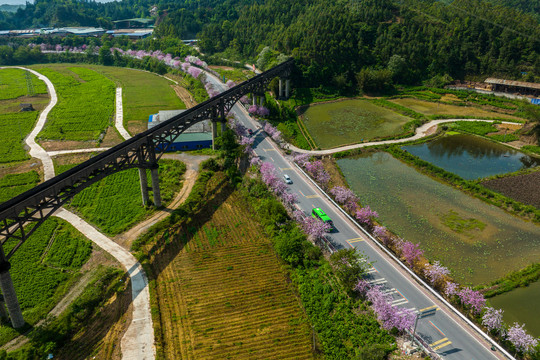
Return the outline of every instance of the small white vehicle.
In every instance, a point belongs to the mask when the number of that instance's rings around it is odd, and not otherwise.
[[[286,174],[283,175],[286,185],[287,184],[292,184],[292,181],[290,177]]]

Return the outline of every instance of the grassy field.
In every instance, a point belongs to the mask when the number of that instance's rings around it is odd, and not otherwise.
[[[250,211],[245,199],[228,187],[228,181],[222,174],[214,177],[209,181],[207,197],[211,198],[203,210],[185,223],[180,223],[165,231],[160,241],[163,246],[158,250],[149,247],[143,251],[151,254],[150,265],[157,298],[152,310],[159,344],[164,346],[157,351],[166,359],[311,359],[311,332],[306,318],[267,237],[263,233],[261,226],[249,215]]]
[[[42,319],[55,305],[65,293],[72,282],[78,275],[78,271],[88,259],[92,250],[91,243],[85,237],[69,224],[61,219],[52,218],[45,221],[26,241],[17,251],[10,260],[12,266],[10,271],[24,318],[28,323],[33,324]],[[0,326],[0,345],[19,334],[10,327]],[[7,254],[15,245],[16,241],[8,241],[4,246],[4,250]]]
[[[0,163],[6,163],[26,160],[30,158],[30,157],[25,149],[24,139],[32,130],[37,120],[38,112],[36,111],[28,111],[30,112],[8,113],[0,114],[0,140]]]
[[[0,203],[4,202],[32,188],[38,184],[40,180],[39,174],[35,171],[29,171],[31,172],[16,174],[9,174],[4,176],[0,178]]]
[[[32,129],[37,119],[38,111],[20,112],[20,103],[29,103],[33,105],[34,109],[39,110],[43,108],[48,101],[46,85],[34,75],[24,70],[7,68],[0,70],[0,163],[6,163],[22,161],[30,158],[25,149],[24,139]]]
[[[221,76],[221,81],[225,76],[225,81],[230,80],[237,82],[235,83],[240,83],[254,76],[253,72],[247,69],[243,69],[235,68],[224,66],[210,66],[211,69],[215,71]]]
[[[449,116],[477,118],[500,118],[523,121],[523,119],[510,115],[492,111],[490,111],[470,106],[463,106],[444,104],[412,98],[404,98],[398,99],[389,100],[402,106],[404,106],[427,116],[441,116],[439,115]]]
[[[101,73],[114,81],[118,87],[122,87],[123,95],[124,123],[129,133],[133,135],[141,132],[147,129],[147,124],[149,115],[154,114],[161,110],[170,110],[185,109],[186,107],[178,97],[172,87],[173,83],[164,78],[152,73],[123,68],[98,66],[88,66]]]
[[[43,130],[38,134],[38,138],[53,140],[91,141],[97,141],[102,133],[103,135],[110,124],[115,109],[114,100],[115,93],[114,83],[102,75],[92,70],[81,67],[58,65],[40,65],[33,68],[49,78],[54,84],[58,97],[58,102],[49,115]]]
[[[107,234],[114,235],[121,233],[143,219],[155,210],[151,207],[146,208],[142,205],[138,169],[130,169],[109,176],[79,193],[69,202],[69,207],[81,214],[81,216]],[[177,161],[164,159],[160,161],[160,187],[162,200],[164,205],[168,204],[182,187],[181,178],[186,169],[185,164]],[[75,164],[61,165],[56,169],[61,172],[73,167]],[[148,184],[152,184],[149,179]],[[152,195],[150,191],[150,199]]]
[[[411,119],[388,109],[377,106],[365,100],[347,100],[337,102],[321,104],[309,107],[302,116],[303,121],[309,132],[317,144],[322,148],[330,148],[342,145],[361,142],[363,140],[367,140],[397,135],[403,132],[403,126]]]
[[[47,89],[45,84],[34,75],[22,69],[7,68],[0,70],[0,100],[13,99],[24,96],[31,96],[37,94],[47,94]]]

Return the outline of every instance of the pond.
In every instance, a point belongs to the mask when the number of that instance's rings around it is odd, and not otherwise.
[[[503,319],[507,324],[511,325],[515,322],[521,323],[525,323],[525,327],[528,332],[534,336],[539,337],[540,335],[540,300],[540,280],[524,288],[518,288],[506,293],[494,297],[489,299],[491,305],[495,308],[499,308],[504,310]]]
[[[472,180],[485,177],[517,171],[521,169],[540,166],[540,158],[536,158],[529,156],[500,144],[472,135],[459,134],[457,135],[447,135],[426,143],[404,146],[402,148],[412,154],[422,159],[468,180]]]
[[[403,125],[412,119],[388,109],[378,106],[366,100],[347,100],[321,104],[310,106],[302,116],[302,119],[306,126],[310,134],[320,148],[330,148],[353,143],[358,143],[365,140],[396,135],[403,132]]]
[[[458,282],[475,285],[495,280],[510,271],[517,270],[537,261],[540,257],[540,226],[519,219],[497,208],[465,194],[460,191],[420,173],[415,169],[403,163],[384,152],[377,152],[357,157],[338,160],[338,164],[351,188],[360,198],[363,205],[369,205],[378,212],[380,221],[391,230],[407,240],[420,244],[429,260],[439,260],[450,269]]]

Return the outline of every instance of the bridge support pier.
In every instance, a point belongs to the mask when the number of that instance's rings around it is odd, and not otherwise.
[[[215,145],[217,134],[217,122],[214,120],[212,120],[212,150],[216,150],[216,143]]]
[[[259,105],[262,107],[264,105],[265,97],[263,94],[261,97],[260,95],[259,101]]]
[[[290,80],[288,79],[286,79],[285,94],[285,99],[288,99],[290,94]]]
[[[13,284],[13,282],[9,272],[10,267],[10,263],[6,260],[2,261],[0,259],[0,288],[4,297],[5,302],[10,316],[11,322],[14,328],[22,328],[25,324]],[[3,259],[4,257],[3,250],[1,256]]]
[[[253,92],[252,95],[252,105],[256,105],[257,103],[257,99],[255,94]]]
[[[223,119],[221,121],[221,131],[222,137],[223,135],[226,130],[226,121],[227,120]]]
[[[139,174],[141,192],[142,198],[143,206],[147,206],[149,202],[148,185],[146,170],[145,168],[138,168]]]
[[[156,208],[158,208],[162,206],[161,196],[160,195],[159,181],[158,168],[159,166],[156,162],[155,164],[151,169],[151,173],[152,187],[154,204]]]
[[[281,99],[283,96],[283,87],[282,80],[283,79],[279,78],[279,90],[278,99]]]

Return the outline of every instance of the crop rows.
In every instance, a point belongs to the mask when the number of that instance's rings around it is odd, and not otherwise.
[[[46,85],[34,75],[22,69],[8,68],[0,70],[0,100],[13,99],[23,96],[31,96],[35,94],[46,94],[47,90]],[[27,75],[29,80],[27,82]]]
[[[115,87],[113,82],[97,72],[84,68],[75,67],[60,72],[45,68],[37,69],[52,81],[58,94],[58,102],[49,115],[47,122],[43,130],[38,136],[44,139],[84,141],[96,140],[107,128],[114,112]]]
[[[25,160],[30,158],[25,149],[24,139],[35,125],[38,113],[34,111],[30,112],[10,113],[0,114],[0,132],[1,136],[0,147],[0,163],[6,163]]]
[[[156,256],[152,265],[160,273],[156,281],[165,357],[169,359],[313,359],[310,328],[291,287],[287,284],[284,273],[268,239],[262,235],[262,228],[249,215],[249,211],[243,199],[235,192],[209,216],[209,220],[196,220],[190,224],[171,230],[169,246],[165,253]]]
[[[98,227],[104,232],[111,235],[119,234],[141,220],[151,212],[152,208],[146,208],[142,205],[138,169],[130,169],[109,176],[84,190],[73,198],[70,205],[87,220]],[[163,203],[167,204],[181,188],[181,177],[185,170],[185,165],[177,161],[169,160],[160,160],[160,187]]]
[[[38,184],[40,180],[39,174],[35,171],[29,171],[31,172],[16,174],[10,174],[6,175],[0,179],[0,203],[4,202],[32,188]]]

